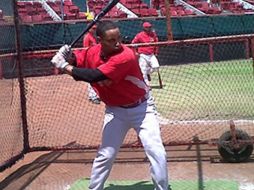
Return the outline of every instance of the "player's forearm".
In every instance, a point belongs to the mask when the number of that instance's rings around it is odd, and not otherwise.
[[[89,83],[96,82],[108,79],[101,71],[97,69],[79,68],[75,67],[71,65],[67,65],[64,69],[65,73],[66,73],[72,76],[75,80],[89,82]]]

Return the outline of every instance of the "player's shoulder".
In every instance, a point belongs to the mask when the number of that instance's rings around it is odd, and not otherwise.
[[[85,56],[91,56],[98,55],[98,51],[99,53],[101,51],[101,47],[100,44],[97,44],[92,46],[84,48],[83,49],[83,53],[81,53]]]
[[[136,36],[136,37],[140,37],[140,36],[144,35],[144,31],[141,31],[137,33]]]
[[[146,35],[146,32],[144,31],[140,31],[142,32],[139,32],[140,37],[141,36]]]
[[[89,33],[85,34],[84,37],[85,39],[89,38],[90,34],[89,36]]]
[[[100,44],[96,44],[92,46],[91,46],[88,48],[90,52],[97,52],[98,53],[101,48],[101,45]]]
[[[123,50],[120,55],[124,60],[130,60],[135,59],[135,54],[133,50],[134,49],[130,49],[132,48],[125,46],[127,45],[122,45]]]
[[[157,35],[156,31],[154,31],[151,33],[155,36],[157,36]]]
[[[129,53],[133,52],[133,49],[129,47],[124,44],[122,44],[123,52],[124,53]]]
[[[132,49],[123,44],[121,46],[121,51],[116,54],[111,58],[116,59],[119,61],[125,62],[130,60],[133,59],[133,55],[134,53]]]

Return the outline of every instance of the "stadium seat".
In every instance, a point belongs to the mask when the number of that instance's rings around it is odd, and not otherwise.
[[[52,7],[51,8],[58,14],[62,13],[61,12],[61,10],[60,6],[59,6],[55,4],[50,6]],[[65,9],[65,7],[63,7],[64,9]],[[64,11],[65,11],[65,10],[64,10]]]
[[[254,0],[244,0],[247,2],[253,5],[254,5]]]
[[[229,9],[230,2],[223,2],[223,0],[220,4],[221,8],[224,9]]]
[[[131,3],[127,2],[127,3],[123,5],[129,9],[132,9],[139,8],[139,4]]]
[[[164,8],[163,6],[160,10],[162,15],[165,16],[166,12],[165,6]],[[172,11],[171,10],[171,12],[172,12]]]
[[[76,5],[73,5],[69,6],[69,11],[72,13],[78,14],[79,13],[79,9]]]
[[[65,17],[63,17],[67,20],[73,20],[77,18],[77,15],[74,13],[69,12],[65,12]]]
[[[87,2],[87,6],[90,8],[92,8],[97,4],[95,2],[90,0],[90,1]]]
[[[160,6],[160,2],[157,0],[152,0],[152,7],[156,9],[159,9]]]
[[[250,9],[245,9],[246,14],[247,13],[250,12],[254,12],[254,10]]]
[[[180,16],[184,16],[185,15],[185,11],[183,10],[177,10],[177,15]]]
[[[132,12],[138,15],[140,15],[140,9],[136,8],[135,9],[131,9]]]
[[[127,14],[121,11],[118,12],[119,18],[127,18]]]
[[[26,6],[27,12],[27,14],[33,16],[31,15],[36,15],[37,13],[37,9],[34,7],[32,7],[28,6],[27,8]]]
[[[30,8],[34,6],[33,5],[32,1],[27,1],[26,3],[25,1],[25,6],[26,8]]]
[[[18,9],[21,8],[25,8],[25,2],[19,1],[17,1],[17,5]]]
[[[43,20],[42,15],[36,14],[38,15],[33,15],[32,17],[32,21],[35,22],[41,22]]]
[[[195,15],[195,14],[192,10],[186,9],[185,12],[186,15]]]
[[[39,2],[35,2],[37,1],[33,2],[33,7],[38,8],[38,7],[42,7],[42,4]]]
[[[183,10],[185,8],[181,5],[177,5],[174,7],[178,10]],[[173,6],[175,5],[170,5]]]
[[[70,10],[69,6],[64,6],[63,9],[64,13],[69,12],[70,12]],[[60,6],[59,8],[59,12],[61,12]]]
[[[229,2],[230,4],[231,0],[219,0],[222,2]]]
[[[150,15],[148,11],[149,10],[144,8],[139,10],[140,16],[145,17],[151,16]]]
[[[109,0],[91,0],[87,2],[88,8],[89,6],[89,11],[95,15],[97,15],[106,5],[109,1]],[[136,2],[141,0],[124,0],[120,2],[123,3],[125,7],[129,9],[129,10],[133,12],[133,10],[134,10],[136,14],[140,14],[139,12],[140,2],[138,5]],[[126,18],[127,16],[127,14],[115,7],[113,7],[109,13],[105,15],[105,18]],[[69,12],[78,12],[80,11],[78,7],[76,5],[76,10],[75,8],[71,11]],[[124,4],[125,2],[130,4]]]
[[[27,14],[27,12],[28,12],[26,8],[18,8],[18,13],[21,14]]]
[[[214,7],[213,10],[213,14],[218,14],[222,13],[222,10],[218,8]]]
[[[97,9],[97,8],[91,11],[95,12],[94,13],[94,15],[97,15],[101,10],[102,9]]]
[[[51,7],[55,6],[57,4],[51,1],[47,1],[47,4]]]
[[[39,14],[46,12],[46,10],[42,7],[38,7],[36,10],[38,13]]]
[[[148,11],[150,16],[158,16],[157,10],[154,8],[149,8]]]
[[[195,1],[191,0],[188,0],[187,3],[192,6],[195,6]]]
[[[64,1],[64,5],[66,6],[70,6],[75,5],[71,2],[73,1]]]
[[[43,21],[52,21],[53,20],[49,14],[45,13],[41,15],[43,16],[42,17]]]
[[[129,3],[141,3],[143,1],[139,0],[127,0],[124,2]]]
[[[103,6],[101,5],[96,5],[91,9],[98,9],[102,10],[103,8]]]
[[[117,11],[111,11],[109,14],[110,18],[118,18],[119,16]]]
[[[174,6],[170,6],[170,11],[176,11],[178,9]]]
[[[30,23],[34,20],[32,20],[32,16],[28,15],[25,15],[21,17],[21,20],[25,23]]]
[[[34,8],[35,8],[37,12],[41,12],[46,11],[43,7],[41,3],[37,2],[34,2]]]
[[[140,3],[139,6],[141,9],[148,9],[150,7],[145,3]]]
[[[175,11],[170,11],[172,17],[173,16],[177,16],[178,15],[176,11],[174,10]]]
[[[83,12],[79,12],[77,17],[80,19],[87,19],[87,17],[85,13]]]
[[[62,0],[55,0],[54,3],[60,6],[61,4],[66,1],[67,0],[65,0],[62,2]]]

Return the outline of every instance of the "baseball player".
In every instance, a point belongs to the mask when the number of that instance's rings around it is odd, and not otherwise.
[[[144,78],[146,83],[149,85],[151,79],[150,76],[151,73],[159,70],[159,63],[157,57],[156,57],[158,53],[158,46],[148,46],[144,47],[139,47],[137,50],[137,51],[139,55],[139,64]],[[139,32],[134,38],[132,41],[132,43],[147,43],[158,42],[158,38],[156,33],[155,32],[152,28],[152,24],[148,22],[144,22],[143,25],[143,31]]]
[[[139,65],[145,81],[148,86],[150,86],[150,83],[151,79],[150,74],[155,71],[159,72],[159,63],[156,56],[157,56],[158,52],[158,46],[147,46],[143,47],[138,47],[137,52],[139,59]],[[144,22],[143,25],[143,31],[138,33],[134,38],[131,43],[145,43],[158,42],[158,38],[156,34],[152,29],[152,25],[148,22]],[[160,113],[157,110],[156,105],[153,103],[154,110],[156,115],[160,117]],[[154,102],[154,98],[152,95],[151,87],[149,90],[151,102]]]
[[[161,138],[159,124],[153,111],[153,108],[148,100],[147,86],[144,81],[139,67],[137,58],[132,50],[121,43],[121,37],[119,29],[115,23],[111,21],[103,21],[97,25],[96,33],[100,43],[88,49],[74,52],[74,61],[67,61],[71,51],[68,45],[62,46],[51,61],[56,67],[61,69],[66,73],[72,76],[75,80],[88,82],[90,83],[106,106],[103,127],[101,144],[96,157],[93,163],[89,188],[91,190],[102,190],[105,182],[111,171],[113,163],[127,133],[129,129],[134,128],[142,143],[147,156],[151,164],[151,176],[156,190],[168,190],[168,176],[166,154]]]
[[[97,41],[95,36],[96,30],[96,25],[93,25],[93,26],[85,36],[84,35],[83,42],[83,46],[84,48],[88,48],[97,44]],[[100,104],[100,99],[96,93],[93,89],[89,83],[88,85],[88,97],[89,101],[90,101],[95,104]]]
[[[86,35],[84,35],[83,42],[83,46],[84,48],[88,48],[97,44],[96,35],[96,25],[93,25],[92,27]]]

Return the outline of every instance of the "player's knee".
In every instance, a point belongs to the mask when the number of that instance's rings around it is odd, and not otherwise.
[[[167,155],[166,156],[166,152],[163,146],[161,147],[159,147],[161,148],[157,150],[157,155],[160,155],[158,156],[164,159],[166,159]]]
[[[116,155],[116,151],[114,149],[110,148],[106,149],[104,149],[99,151],[96,158],[98,160],[96,161],[103,162],[110,162],[114,160]]]
[[[160,159],[164,159],[162,160],[166,159],[166,153],[165,149],[163,145],[153,146],[150,145],[149,147],[149,145],[145,147],[147,153],[153,156],[154,157],[156,157]]]

